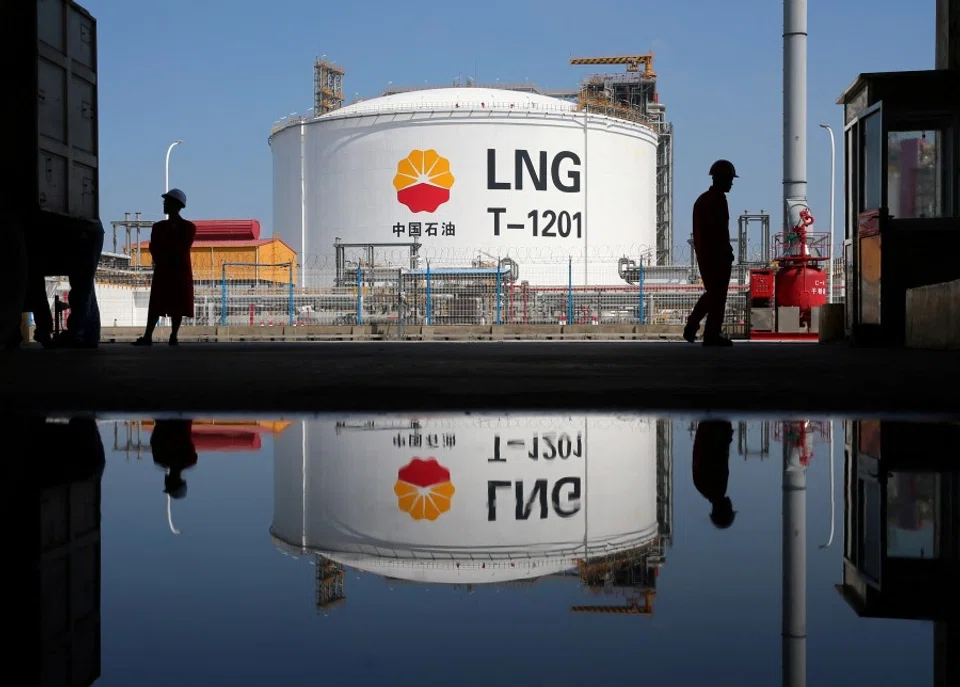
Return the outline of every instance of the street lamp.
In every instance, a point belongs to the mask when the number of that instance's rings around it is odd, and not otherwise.
[[[830,236],[830,253],[828,283],[828,303],[834,303],[834,231],[835,195],[835,163],[836,157],[834,132],[829,124],[820,124],[820,127],[825,129],[828,133],[830,137],[831,155],[830,202],[829,230]]]
[[[166,153],[165,170],[165,187],[163,193],[165,193],[170,190],[169,179],[169,165],[170,155],[174,147],[183,143],[183,140],[177,140],[169,145]],[[166,214],[165,217],[169,217]]]

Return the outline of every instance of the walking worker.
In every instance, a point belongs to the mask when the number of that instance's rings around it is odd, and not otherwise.
[[[160,316],[167,316],[171,318],[172,327],[169,344],[177,345],[179,331],[183,317],[194,317],[194,301],[193,278],[190,249],[196,234],[196,225],[182,217],[180,213],[186,206],[186,195],[181,189],[173,188],[162,195],[164,212],[169,218],[153,224],[148,248],[154,267],[145,333],[133,343],[138,346],[151,346],[153,333]]]
[[[721,334],[734,255],[729,235],[729,212],[726,194],[731,190],[734,178],[738,178],[733,164],[727,160],[720,159],[712,165],[709,172],[713,179],[713,185],[698,197],[693,210],[693,235],[695,252],[704,288],[704,292],[690,314],[682,335],[686,341],[693,343],[702,320],[706,317],[703,340],[703,346],[733,346],[732,341]]]

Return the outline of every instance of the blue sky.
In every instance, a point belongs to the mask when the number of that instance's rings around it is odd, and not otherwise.
[[[569,57],[655,51],[661,99],[676,127],[675,176],[676,237],[688,234],[689,207],[708,182],[708,164],[718,156],[734,159],[741,177],[730,196],[731,214],[767,209],[779,226],[782,170],[782,3],[765,0],[682,0],[672,3],[552,0],[488,0],[480,4],[413,0],[402,2],[286,3],[168,0],[153,3],[125,0],[87,0],[82,4],[98,18],[100,45],[101,214],[105,223],[139,210],[148,219],[160,219],[165,149],[175,138],[186,141],[171,155],[171,183],[188,192],[192,218],[258,218],[268,233],[272,228],[272,168],[267,136],[273,121],[312,106],[312,66],[315,56],[325,54],[346,68],[345,94],[374,97],[389,84],[447,84],[459,75],[475,75],[479,82],[531,80],[551,88],[574,86],[590,69],[569,66]],[[934,1],[837,0],[809,3],[809,198],[820,231],[828,229],[829,144],[820,122],[830,123],[840,135],[842,118],[835,99],[859,72],[933,68],[935,7]],[[838,190],[837,227],[841,227],[842,190]],[[842,154],[838,151],[838,179],[842,179]]]

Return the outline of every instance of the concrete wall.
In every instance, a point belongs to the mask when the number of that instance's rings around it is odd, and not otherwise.
[[[910,348],[933,349],[960,349],[960,280],[908,289],[906,297],[906,346]]]

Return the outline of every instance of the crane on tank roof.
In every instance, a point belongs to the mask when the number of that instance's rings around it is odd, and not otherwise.
[[[642,64],[644,76],[655,77],[656,75],[653,69],[653,64],[654,54],[651,52],[635,55],[608,56],[600,57],[586,57],[570,58],[570,65],[602,65],[625,64],[627,72],[639,72]]]

